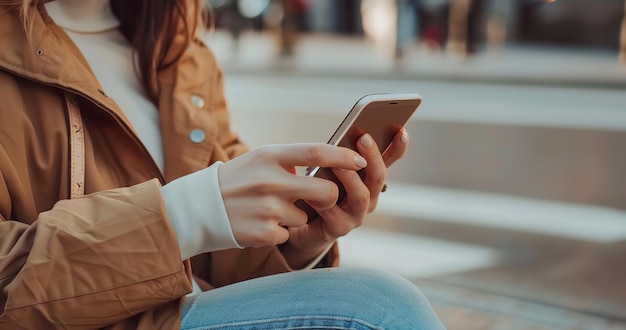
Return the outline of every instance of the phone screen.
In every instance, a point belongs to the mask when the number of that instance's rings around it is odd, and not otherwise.
[[[418,94],[410,93],[411,94],[370,95],[361,99],[350,112],[327,143],[357,150],[356,143],[363,134],[369,133],[377,144],[381,153],[384,153],[391,143],[396,135],[403,127],[422,101]],[[333,174],[331,169],[318,167],[309,169],[307,174],[333,181],[339,186],[339,193],[338,204],[342,202],[346,195],[346,192],[338,178]],[[300,200],[294,204],[307,213],[310,220],[318,213],[304,201]],[[365,98],[382,100],[369,101]],[[364,175],[363,170],[359,174]],[[403,96],[395,98],[393,96]]]

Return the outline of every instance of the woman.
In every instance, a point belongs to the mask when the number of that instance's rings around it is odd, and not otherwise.
[[[342,269],[294,271],[338,265],[336,239],[361,224],[367,214],[374,209],[386,175],[386,167],[402,157],[409,141],[406,132],[399,133],[389,153],[382,157],[368,135],[362,136],[358,152],[320,144],[273,145],[249,151],[231,130],[222,89],[222,75],[210,51],[195,36],[199,23],[200,1],[191,0],[58,0],[54,1],[0,0],[0,244],[0,329],[101,328],[119,329],[260,328],[435,328],[442,327],[425,299],[408,281],[380,272]],[[349,193],[346,203],[336,206],[337,187],[329,181],[293,175],[294,166],[332,166]],[[320,218],[307,223],[304,214],[291,203],[303,198],[318,210]],[[367,174],[363,182],[355,172],[362,168]]]

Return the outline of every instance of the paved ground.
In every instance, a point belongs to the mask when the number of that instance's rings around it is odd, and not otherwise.
[[[379,208],[363,228],[341,241],[345,265],[381,265],[419,284],[448,329],[626,329],[626,213],[619,198],[597,198],[598,203],[565,202],[520,194],[516,190],[491,192],[428,185],[410,174],[415,160],[401,166]],[[210,37],[212,46],[227,75],[226,91],[233,114],[234,125],[252,146],[280,142],[321,141],[356,98],[367,91],[384,88],[420,90],[431,99],[420,121],[430,122],[431,131],[451,127],[457,131],[459,142],[471,141],[477,145],[463,147],[478,150],[503,135],[471,140],[461,125],[471,126],[480,130],[495,128],[494,132],[515,132],[513,139],[504,141],[501,153],[505,153],[507,144],[523,138],[525,134],[554,130],[550,144],[572,142],[578,147],[591,137],[594,142],[583,148],[568,148],[568,152],[584,151],[584,158],[604,157],[593,148],[626,154],[619,142],[626,133],[626,76],[611,53],[518,48],[511,48],[501,55],[485,54],[463,62],[422,52],[418,47],[410,51],[402,62],[396,63],[362,40],[315,36],[304,38],[295,58],[277,61],[274,56],[272,38],[266,35],[244,35],[237,52],[233,52],[227,35],[219,32]],[[582,196],[603,196],[602,185],[593,188],[584,170],[581,175],[561,178],[563,182],[572,181],[570,190],[588,190]],[[549,144],[537,140],[536,148],[544,154],[523,156],[545,158],[538,169],[556,165],[566,169],[578,166],[555,158]],[[553,188],[555,172],[548,176],[522,179]],[[610,172],[606,180],[623,182],[625,177],[617,167],[600,167]],[[463,153],[463,149],[450,149],[454,140],[445,145],[431,140],[430,145],[448,152]],[[533,165],[519,161],[500,163],[508,169],[516,164]],[[415,139],[426,139],[430,136],[411,132]],[[598,172],[596,167],[590,167],[589,173]],[[497,166],[486,170],[498,171]]]
[[[465,329],[469,330],[490,329],[515,329],[524,330],[528,329],[541,330],[621,330],[626,328],[626,323],[586,314],[554,306],[513,298],[508,296],[482,292],[435,282],[423,281],[418,283],[423,292],[428,296],[434,308],[446,326],[450,329]]]
[[[428,258],[412,257],[403,257],[401,263],[411,263],[427,267],[440,267],[449,254],[463,257],[468,270],[448,268],[441,274],[433,274],[419,278],[409,276],[419,285],[430,300],[446,325],[451,329],[626,329],[626,292],[624,288],[626,269],[623,265],[625,245],[624,241],[610,244],[584,242],[533,233],[528,233],[471,225],[448,224],[420,219],[403,219],[385,215],[377,214],[369,218],[367,229],[377,233],[393,232],[412,236],[414,240],[432,239],[466,245],[454,248],[450,244],[423,249],[422,254],[435,255],[439,263],[430,262]],[[399,249],[411,247],[401,240],[396,240]],[[362,246],[357,253],[372,253]],[[396,266],[400,273],[407,270]],[[353,236],[344,240],[355,240]],[[457,267],[458,262],[451,260]]]

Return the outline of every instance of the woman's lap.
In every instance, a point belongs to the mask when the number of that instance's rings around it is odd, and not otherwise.
[[[426,299],[414,285],[400,277],[389,273],[366,269],[331,268],[282,274],[260,278],[235,284],[186,298],[183,307],[181,329],[391,329],[444,329]]]

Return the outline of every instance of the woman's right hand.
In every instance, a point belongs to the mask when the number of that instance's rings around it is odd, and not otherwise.
[[[366,160],[356,152],[346,148],[317,143],[314,144],[300,144],[272,145],[261,147],[220,165],[218,173],[219,183],[224,203],[235,239],[242,247],[258,247],[275,245],[283,243],[289,238],[288,227],[295,227],[305,225],[307,221],[307,215],[293,204],[298,199],[306,200],[320,210],[332,207],[337,202],[338,190],[336,184],[328,180],[305,176],[296,176],[295,166],[314,166],[331,167],[355,171],[367,166]]]

